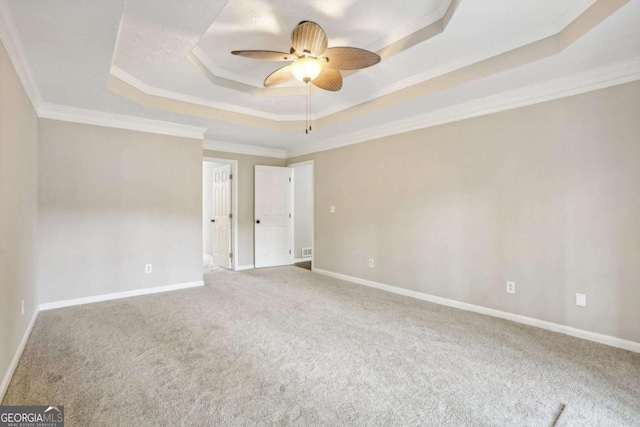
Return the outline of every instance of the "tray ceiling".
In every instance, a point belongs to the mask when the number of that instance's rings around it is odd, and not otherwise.
[[[640,57],[638,21],[640,17],[640,0],[489,0],[482,2],[467,0],[428,0],[394,3],[383,0],[324,0],[297,2],[286,0],[193,0],[185,3],[168,0],[106,0],[98,3],[79,0],[0,0],[10,15],[25,60],[45,103],[203,127],[209,139],[289,150],[302,140],[307,145],[364,130],[374,116],[376,126],[450,105],[452,93],[466,102],[485,94],[482,81],[502,82],[492,86],[494,93],[536,84],[612,63]],[[262,88],[263,79],[282,64],[249,60],[229,54],[234,49],[289,50],[291,30],[302,20],[315,20],[326,30],[330,46],[349,45],[379,52],[384,60],[374,67],[346,74],[343,89],[335,94],[318,90],[312,91],[312,113],[317,125],[309,138],[299,134],[304,118],[306,88],[294,82],[290,87]],[[527,72],[545,63],[547,68],[541,74]]]

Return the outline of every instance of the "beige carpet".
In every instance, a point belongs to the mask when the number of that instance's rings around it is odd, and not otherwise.
[[[419,301],[323,277],[299,268],[289,267],[235,273],[222,270],[206,273],[206,287],[74,307],[41,313],[5,398],[3,404],[64,404],[68,426],[188,426],[279,425],[322,426],[354,425],[509,426],[552,426],[562,406],[566,406],[556,426],[640,426],[640,355],[514,323]]]

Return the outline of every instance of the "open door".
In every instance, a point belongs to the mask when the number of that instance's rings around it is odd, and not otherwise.
[[[231,164],[227,164],[213,168],[213,218],[211,219],[213,227],[213,261],[215,265],[229,269],[232,268],[231,237],[231,217],[232,213],[231,192]]]
[[[292,169],[285,167],[259,166],[255,165],[255,201],[254,205],[255,213],[254,221],[255,251],[255,268],[290,265],[292,224],[291,213],[291,185]]]

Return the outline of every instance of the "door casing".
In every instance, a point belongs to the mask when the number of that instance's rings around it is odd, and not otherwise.
[[[231,172],[233,176],[231,185],[232,199],[232,212],[233,214],[231,222],[232,232],[232,237],[231,250],[233,254],[232,261],[232,269],[237,271],[243,269],[239,264],[238,228],[238,189],[239,185],[238,160],[210,157],[204,157],[202,162],[226,163],[231,165]]]
[[[310,165],[311,167],[311,239],[312,255],[311,259],[312,263],[312,271],[314,267],[315,251],[314,237],[315,235],[315,226],[314,222],[315,208],[315,184],[314,177],[315,171],[314,160],[310,160],[301,162],[288,164],[286,167],[293,168],[294,172],[293,186],[291,194],[292,217],[293,215],[291,238],[291,246],[295,251],[295,214],[296,216],[294,199],[295,183],[295,168],[298,167]],[[296,263],[295,253],[292,253],[291,260],[291,264]]]

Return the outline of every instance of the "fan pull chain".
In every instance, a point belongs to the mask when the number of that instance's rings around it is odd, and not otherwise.
[[[308,134],[308,130],[309,110],[309,93],[307,90],[307,94],[305,97],[305,134]],[[307,85],[308,87],[308,82]]]
[[[305,134],[307,134],[312,130],[311,119],[311,86],[307,81],[307,89],[308,87],[307,93],[305,99],[305,109],[306,107],[305,116]]]

